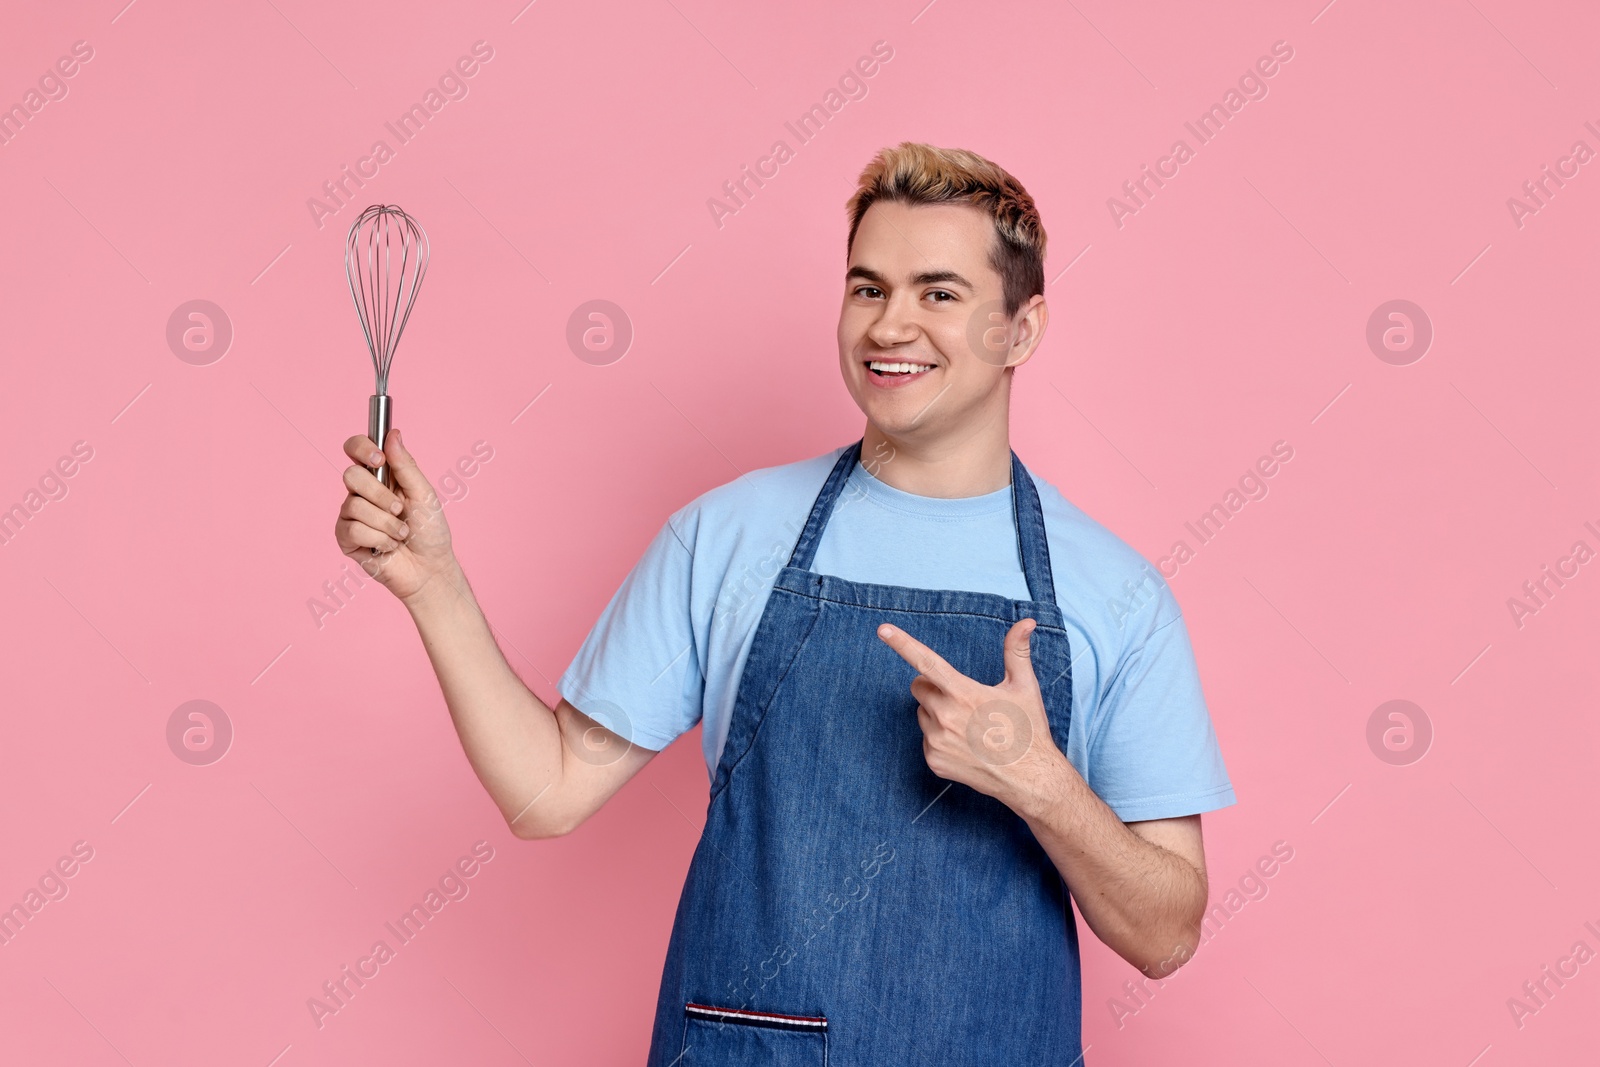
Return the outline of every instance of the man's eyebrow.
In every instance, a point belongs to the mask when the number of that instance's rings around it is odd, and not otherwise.
[[[945,269],[923,271],[912,276],[910,284],[921,285],[943,283],[951,283],[975,292],[975,286],[963,276],[952,270]],[[877,272],[867,267],[858,265],[847,270],[846,281],[858,278],[887,288],[887,280]]]

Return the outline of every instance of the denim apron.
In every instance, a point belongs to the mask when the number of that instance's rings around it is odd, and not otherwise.
[[[1017,620],[1035,618],[1030,648],[1055,744],[1066,751],[1072,698],[1068,636],[1057,606],[1038,491],[1013,451],[1010,455],[1014,515],[1030,601],[979,592],[923,589],[854,582],[809,570],[822,533],[860,454],[860,441],[844,451],[820,492],[788,564],[776,577],[744,666],[722,756],[713,778],[705,827],[689,868],[665,961],[648,1062],[650,1067],[964,1065],[1080,1065],[1081,990],[1077,933],[1063,880],[1023,820],[999,801],[929,771],[910,683],[917,673],[876,635],[878,625],[891,622],[938,653],[958,671],[988,685],[1004,680],[1004,635]]]

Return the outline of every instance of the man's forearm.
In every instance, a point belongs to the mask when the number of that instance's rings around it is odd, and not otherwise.
[[[1054,754],[1013,807],[1024,818],[1069,887],[1092,932],[1126,960],[1153,977],[1160,977],[1186,960],[1195,950],[1207,894],[1206,878],[1188,860],[1135,834],[1092,790],[1064,756]]]
[[[434,669],[464,751],[474,771],[515,832],[530,830],[553,805],[528,807],[559,779],[563,759],[561,735],[554,713],[511,671],[461,570],[458,565],[436,579],[406,603]]]

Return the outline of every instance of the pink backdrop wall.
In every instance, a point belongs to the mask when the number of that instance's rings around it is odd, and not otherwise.
[[[1049,233],[1051,330],[1014,396],[1014,446],[1028,463],[1156,563],[1186,540],[1193,558],[1165,564],[1193,635],[1213,716],[1241,803],[1205,820],[1213,896],[1227,917],[1191,965],[1153,994],[1127,994],[1134,971],[1084,932],[1087,1062],[1547,1064],[1593,1046],[1600,996],[1600,928],[1593,695],[1600,539],[1593,414],[1600,81],[1592,57],[1600,16],[1580,3],[1234,3],[1207,11],[1089,1],[990,9],[968,2],[752,6],[714,2],[377,4],[102,0],[9,11],[0,41],[0,104],[24,104],[0,148],[5,375],[0,397],[0,505],[29,513],[0,549],[5,668],[0,904],[62,888],[0,950],[0,1061],[89,1064],[630,1063],[641,1060],[671,916],[703,814],[706,781],[696,734],[671,747],[575,837],[517,842],[469,771],[409,618],[375,583],[332,601],[342,438],[364,429],[371,374],[341,270],[343,231],[366,202],[399,202],[433,237],[433,264],[394,369],[398,424],[435,479],[484,441],[493,457],[447,487],[458,550],[514,666],[542,698],[666,513],[739,472],[815,454],[854,439],[862,422],[838,379],[834,340],[848,192],[873,150],[906,138],[975,149],[1014,171],[1038,199]],[[481,840],[468,889],[319,1028],[306,1003]],[[603,365],[568,350],[568,316],[593,298],[619,304],[635,331],[626,355]],[[1294,455],[1208,544],[1185,530],[1280,440]],[[220,761],[185,763],[168,722],[195,699],[220,707],[233,732]],[[785,129],[881,40],[893,54],[805,145]],[[481,40],[491,52],[407,144],[385,130]],[[720,226],[706,202],[782,138],[794,156]],[[1208,143],[1186,129],[1278,43],[1288,52]],[[378,173],[321,227],[306,203],[347,165]],[[180,337],[194,300],[212,302],[213,339]],[[1381,338],[1394,300],[1409,301],[1412,337]],[[1266,880],[1247,877],[1279,841],[1294,854]],[[1135,201],[1121,187],[1162,166],[1166,184]],[[1410,701],[1407,725],[1379,706]],[[361,164],[382,138],[393,158]]]

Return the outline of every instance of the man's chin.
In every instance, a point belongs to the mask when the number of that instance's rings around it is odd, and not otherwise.
[[[935,436],[937,432],[935,424],[928,419],[919,417],[919,412],[913,409],[880,405],[875,408],[869,405],[862,408],[867,422],[881,437],[904,443],[909,443],[925,437]]]

